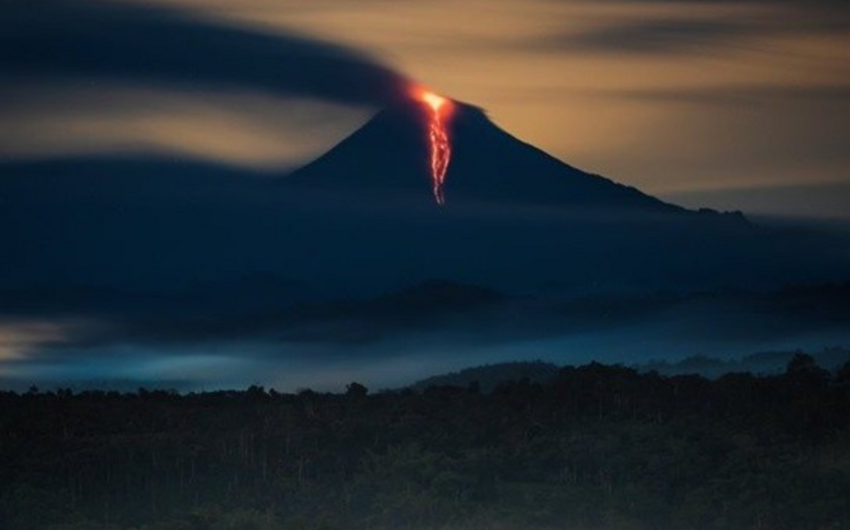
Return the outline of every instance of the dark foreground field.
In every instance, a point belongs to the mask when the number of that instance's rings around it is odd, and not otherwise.
[[[850,529],[850,364],[833,374],[819,368],[807,356],[797,356],[784,375],[760,378],[747,375],[728,375],[713,381],[694,376],[663,377],[599,364],[563,369],[552,382],[542,385],[521,381],[503,384],[487,395],[477,388],[431,387],[425,390],[372,394],[356,383],[343,395],[313,393],[282,394],[257,387],[242,391],[182,395],[161,391],[126,394],[96,392],[0,393],[0,528],[7,530],[40,529],[248,530],[305,529],[619,529]]]

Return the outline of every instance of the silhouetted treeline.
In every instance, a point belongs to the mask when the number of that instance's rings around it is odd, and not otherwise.
[[[563,368],[550,383],[511,382],[484,394],[474,382],[465,388],[432,386],[419,393],[412,391],[370,394],[365,386],[352,382],[345,394],[283,394],[261,388],[183,395],[167,391],[99,392],[0,393],[0,528],[7,530],[143,529],[148,530],[416,528],[731,529],[850,529],[850,363],[834,373],[821,369],[806,355],[793,357],[785,374],[768,378],[734,373],[712,381],[696,376],[665,377],[618,366],[591,365]]]
[[[795,355],[803,355],[810,356],[822,367],[833,370],[837,369],[850,361],[850,350],[842,347],[828,347],[818,352],[806,353],[801,350],[787,351],[763,352],[747,355],[738,359],[732,358],[723,359],[701,355],[694,355],[678,361],[654,360],[631,366],[640,372],[655,372],[667,376],[695,374],[714,379],[730,373],[751,373],[755,375],[775,375],[783,372],[788,364]],[[557,376],[561,367],[555,364],[538,360],[497,363],[467,368],[458,371],[425,378],[411,385],[414,390],[421,391],[430,386],[441,386],[448,385],[465,387],[474,382],[477,383],[482,392],[490,392],[500,384],[525,378],[531,382],[547,384]]]
[[[640,371],[654,371],[664,375],[697,374],[712,378],[716,378],[728,373],[739,372],[748,372],[760,375],[771,375],[781,373],[793,357],[804,351],[787,351],[763,352],[747,355],[739,359],[723,359],[701,355],[691,356],[676,362],[658,360],[635,366]],[[850,361],[850,350],[842,347],[828,347],[819,352],[812,352],[811,355],[820,366],[830,369],[835,369]]]
[[[491,364],[466,368],[459,371],[430,377],[416,382],[410,387],[414,390],[420,392],[432,386],[462,386],[477,385],[481,392],[487,393],[491,392],[500,385],[525,379],[534,383],[547,384],[559,374],[560,367],[556,364],[539,361],[522,361]]]

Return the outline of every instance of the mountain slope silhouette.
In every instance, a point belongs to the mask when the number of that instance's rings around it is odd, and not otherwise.
[[[680,208],[664,203],[637,190],[579,170],[512,136],[498,127],[478,107],[454,102],[447,119],[453,152],[446,179],[449,208],[492,203],[517,207],[540,206],[598,211],[685,212]],[[281,180],[283,186],[332,193],[354,194],[351,199],[385,198],[430,200],[429,148],[427,138],[428,109],[421,103],[414,101],[381,111],[365,125],[318,159]]]

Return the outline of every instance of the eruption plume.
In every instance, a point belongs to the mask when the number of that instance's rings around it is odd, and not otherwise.
[[[444,188],[445,178],[451,156],[451,145],[445,121],[451,109],[451,101],[425,89],[419,96],[420,100],[428,107],[429,115],[430,163],[434,198],[439,206],[445,205],[445,193]]]

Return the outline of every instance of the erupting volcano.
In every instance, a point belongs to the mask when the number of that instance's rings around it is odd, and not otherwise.
[[[303,167],[271,180],[225,168],[186,162],[93,159],[0,163],[0,197],[14,197],[0,208],[0,239],[23,242],[19,251],[0,259],[0,285],[18,294],[19,285],[60,274],[79,285],[102,285],[121,293],[131,275],[142,284],[189,293],[194,304],[205,300],[196,272],[222,285],[222,294],[209,295],[235,317],[250,304],[260,315],[275,314],[280,303],[370,297],[435,278],[515,294],[562,292],[574,297],[625,292],[786,285],[799,279],[836,278],[847,269],[847,257],[834,239],[773,233],[750,224],[742,215],[686,210],[600,176],[572,167],[501,129],[477,106],[416,90],[382,110],[325,153]],[[373,332],[339,318],[339,340],[360,340]],[[74,296],[53,297],[53,283],[44,283],[45,304],[75,304]],[[50,204],[49,212],[33,223],[32,204]],[[97,294],[93,315],[109,309],[109,299]],[[127,246],[125,234],[141,235]],[[327,332],[309,327],[304,336]],[[583,124],[568,124],[579,135]],[[380,309],[392,316],[392,303]],[[446,180],[450,153],[451,181]]]
[[[447,115],[451,104],[447,99],[429,91],[422,91],[420,98],[427,105],[431,115],[429,121],[430,161],[434,197],[438,205],[445,205],[445,193],[444,188],[445,178],[451,156],[451,145],[443,114]]]

